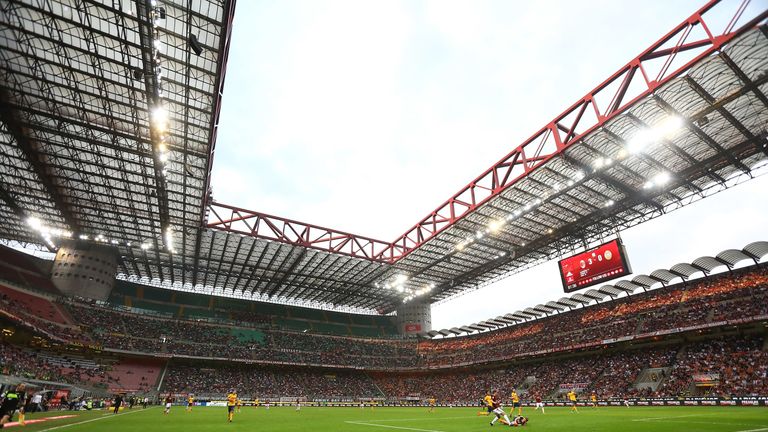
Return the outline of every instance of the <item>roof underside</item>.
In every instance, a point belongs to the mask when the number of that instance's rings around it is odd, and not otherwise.
[[[184,280],[183,268],[192,268],[204,207],[225,62],[234,0],[120,1],[67,0],[44,2],[11,0],[3,3],[0,33],[0,102],[3,111],[0,127],[0,166],[4,175],[0,188],[0,238],[49,246],[58,244],[63,240],[53,237],[49,245],[25,219],[38,218],[49,232],[58,230],[118,247],[122,275],[174,282]],[[167,147],[168,163],[160,159],[159,145],[161,137],[152,131],[150,112],[159,105],[166,107],[169,127],[162,141]],[[198,56],[188,45],[188,35],[194,35],[202,51]],[[168,227],[173,233],[170,240],[165,237]],[[172,256],[169,252],[172,244],[178,253]]]
[[[40,235],[24,219],[37,216],[49,227],[115,244],[121,257],[118,278],[165,287],[310,306],[385,313],[402,304],[404,295],[418,291],[431,302],[447,299],[542,262],[602,241],[610,233],[648,220],[751,178],[766,164],[765,127],[768,122],[768,37],[765,28],[753,28],[624,110],[412,250],[393,262],[319,250],[281,240],[204,227],[211,219],[206,207],[208,182],[234,2],[227,0],[160,1],[166,12],[154,37],[145,29],[152,24],[143,16],[151,1],[121,2],[62,0],[45,3],[9,0],[1,8],[8,25],[0,28],[0,99],[4,112],[0,128],[0,165],[4,174],[0,187],[0,238],[44,245]],[[636,155],[619,156],[636,132],[659,124],[672,115],[685,119],[680,131]],[[150,128],[150,112],[159,91],[169,112],[169,160],[165,174],[159,166],[156,138]],[[162,86],[151,79],[153,40],[161,42]],[[203,49],[200,56],[188,48],[188,34],[195,34]],[[669,183],[646,187],[660,173],[671,173]],[[391,287],[398,274],[407,276],[402,292]],[[259,219],[274,232],[285,230],[267,219]],[[172,242],[164,240],[165,227],[173,229]],[[596,169],[595,162],[602,158],[612,162]],[[490,233],[489,225],[504,220]],[[168,253],[170,242],[177,253]]]
[[[761,174],[766,168],[766,126],[768,122],[768,36],[764,29],[751,31],[731,44],[722,54],[710,57],[693,67],[684,75],[667,84],[535,171],[397,263],[383,278],[397,272],[414,275],[410,280],[415,286],[437,282],[439,289],[431,298],[438,301],[481,286],[550,259],[562,257],[602,242],[616,231],[647,221]],[[640,129],[662,122],[671,115],[683,116],[686,125],[679,132],[642,153],[621,158],[627,143]],[[671,181],[662,187],[648,185],[659,173],[671,173]],[[495,234],[487,234],[492,222],[510,218]],[[611,159],[610,165],[596,168],[596,161]]]

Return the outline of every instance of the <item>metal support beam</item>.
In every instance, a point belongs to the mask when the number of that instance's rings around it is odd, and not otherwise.
[[[0,119],[6,126],[28,163],[33,169],[37,177],[44,186],[46,191],[67,224],[70,231],[77,232],[82,232],[82,227],[64,198],[64,194],[49,175],[47,163],[40,155],[37,149],[38,147],[31,136],[30,131],[22,126],[18,112],[10,107],[12,103],[11,96],[6,88],[0,86]]]

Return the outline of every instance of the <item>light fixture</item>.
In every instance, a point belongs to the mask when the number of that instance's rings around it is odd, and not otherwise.
[[[27,220],[27,224],[32,228],[35,230],[40,231],[42,228],[42,224],[40,220],[36,217],[29,217]]]
[[[683,119],[679,116],[675,115],[671,115],[663,120],[657,125],[654,128],[661,137],[667,138],[671,136],[683,127],[685,123]]]
[[[615,203],[615,201],[613,200],[609,200],[605,203],[605,207],[610,207],[614,205]]]
[[[163,106],[159,106],[152,109],[150,118],[152,127],[156,132],[162,133],[166,132],[168,128],[168,112]]]
[[[661,172],[655,176],[653,180],[654,184],[659,185],[663,185],[667,183],[671,180],[671,176],[669,173],[665,172]]]
[[[634,154],[641,152],[651,144],[663,139],[672,137],[677,131],[683,127],[685,123],[683,119],[675,114],[666,118],[657,124],[649,128],[644,128],[638,131],[627,143],[626,149],[629,153]]]
[[[504,220],[492,220],[489,224],[489,230],[492,232],[496,232],[505,224]]]
[[[642,129],[636,133],[634,137],[627,142],[626,150],[631,154],[635,154],[640,152],[654,139],[654,135],[651,130],[647,129]]]
[[[604,166],[605,162],[603,158],[601,156],[593,161],[593,167],[595,170],[599,170],[600,169]]]
[[[645,189],[649,189],[657,186],[661,186],[666,184],[672,179],[671,175],[667,172],[661,172],[645,183],[644,186]]]
[[[167,250],[172,252],[174,251],[173,244],[173,231],[172,227],[168,227],[166,230],[165,235],[165,245]]]

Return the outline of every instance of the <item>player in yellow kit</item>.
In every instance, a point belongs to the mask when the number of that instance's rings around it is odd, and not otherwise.
[[[590,403],[593,408],[597,408],[597,397],[595,393],[596,392],[592,392],[590,396]]]
[[[238,398],[236,401],[236,412],[239,413],[241,412],[242,401]]]
[[[576,404],[577,400],[576,393],[572,390],[567,393],[567,397],[571,406],[571,412],[579,413],[578,412]]]
[[[429,399],[428,398],[429,412],[434,412],[436,403],[436,399],[433,397]]]
[[[483,409],[480,410],[477,415],[488,415],[492,412],[493,408],[493,401],[492,397],[490,393],[487,393],[483,399],[482,401],[483,403]]]
[[[515,388],[513,388],[511,394],[511,400],[512,404],[511,415],[514,415],[514,411],[516,407],[518,411],[518,416],[522,416],[522,409],[519,397],[517,393],[516,392]]]
[[[229,422],[232,422],[234,415],[238,397],[234,389],[230,389],[230,391],[227,397],[228,419]]]
[[[192,411],[192,409],[194,402],[194,398],[192,394],[189,394],[187,400],[187,405],[186,412],[188,413]]]

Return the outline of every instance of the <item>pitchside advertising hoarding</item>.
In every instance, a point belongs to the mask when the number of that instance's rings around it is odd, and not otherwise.
[[[571,292],[631,274],[631,268],[627,259],[624,246],[619,239],[615,239],[579,254],[563,259],[558,262],[563,287],[565,292]]]

